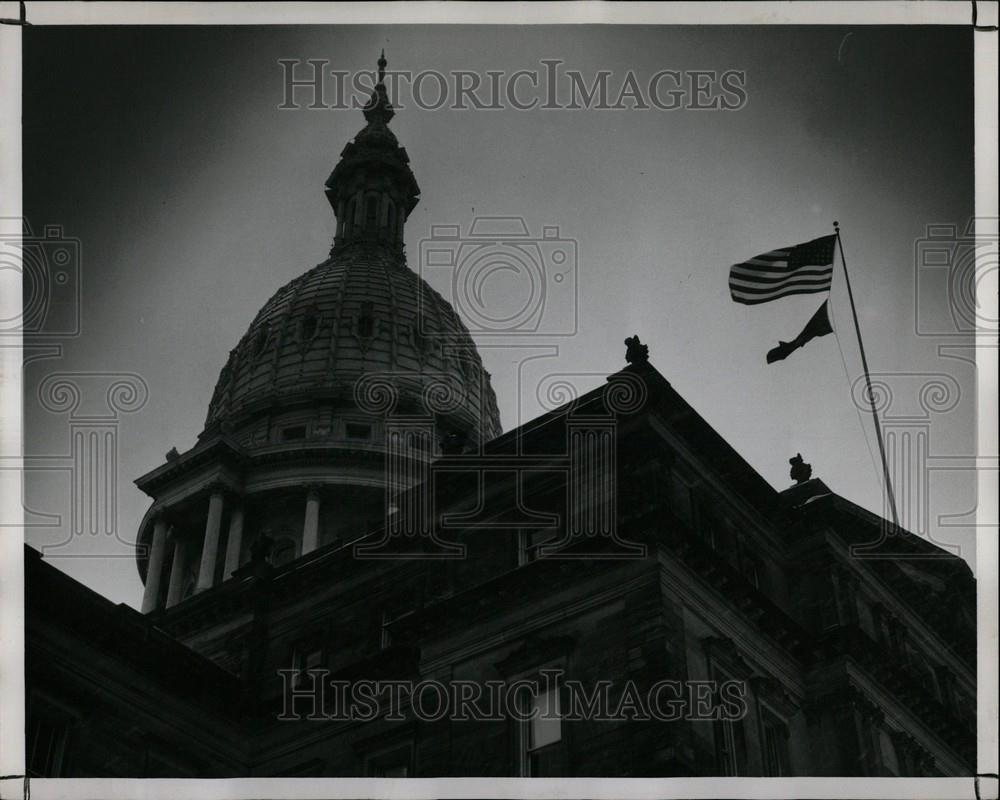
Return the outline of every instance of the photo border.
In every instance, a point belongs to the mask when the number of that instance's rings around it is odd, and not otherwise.
[[[607,4],[596,2],[532,3],[409,2],[316,4],[306,3],[35,3],[23,4],[31,25],[128,24],[132,25],[351,24],[498,24],[903,25],[972,25],[973,7],[979,12],[974,44],[975,72],[976,218],[992,220],[992,247],[996,250],[997,188],[997,3],[911,2],[704,2]],[[174,780],[30,779],[33,798],[172,798],[266,797],[279,798],[576,798],[744,797],[761,798],[996,798],[998,693],[997,684],[997,485],[988,471],[978,475],[976,575],[978,588],[978,771],[981,778],[632,778],[622,779],[442,778],[438,779],[296,778],[180,779]],[[0,540],[0,796],[16,798],[24,769],[23,528]],[[2,1],[0,13],[0,127],[5,145],[0,151],[0,215],[21,217],[21,5]],[[22,454],[21,342],[14,336],[0,343],[0,448],[8,454]],[[981,346],[977,350],[977,447],[981,452],[997,445],[997,350]],[[0,503],[20,509],[23,488],[20,474],[5,470],[0,476]],[[20,275],[5,269],[0,276],[0,303],[21,297]],[[985,319],[997,318],[996,274],[983,298]]]

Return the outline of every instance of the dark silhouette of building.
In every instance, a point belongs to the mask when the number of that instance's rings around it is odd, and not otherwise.
[[[29,774],[48,776],[392,776],[971,775],[975,759],[975,582],[965,562],[833,494],[797,456],[791,488],[776,492],[684,401],[649,361],[648,347],[630,336],[627,366],[576,400],[503,435],[491,385],[470,335],[450,305],[405,265],[402,229],[420,194],[405,152],[387,126],[394,113],[380,81],[365,112],[366,126],[346,148],[325,187],[338,227],[330,258],[279,290],[258,314],[222,370],[199,442],[136,481],[153,501],[138,533],[137,564],[145,585],[143,613],[111,603],[27,552],[27,746]],[[516,711],[544,710],[539,717],[483,713],[490,688],[520,683]],[[477,701],[437,715],[438,686],[481,687]],[[388,714],[385,687],[409,686]],[[738,686],[737,713],[729,713],[722,686]],[[371,698],[357,689],[379,682]]]

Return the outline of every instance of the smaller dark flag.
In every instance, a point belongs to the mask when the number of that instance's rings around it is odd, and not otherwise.
[[[790,342],[779,341],[779,346],[767,352],[766,359],[768,364],[787,358],[793,351],[803,346],[812,339],[833,333],[828,313],[828,301],[825,301],[809,321],[801,332]]]

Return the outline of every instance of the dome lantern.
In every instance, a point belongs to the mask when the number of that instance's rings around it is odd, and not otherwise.
[[[404,222],[418,201],[420,191],[410,166],[408,156],[388,126],[395,112],[389,99],[384,82],[386,61],[383,51],[378,61],[378,81],[363,112],[367,124],[342,151],[341,159],[326,182],[326,195],[337,219],[334,248],[361,242],[377,243],[396,251],[403,250]]]

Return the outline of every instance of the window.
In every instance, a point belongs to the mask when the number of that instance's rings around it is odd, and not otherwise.
[[[889,624],[889,634],[890,646],[895,654],[904,662],[908,660],[909,654],[907,648],[907,631],[905,626],[897,619],[892,619]]]
[[[412,332],[412,339],[414,347],[419,351],[423,352],[427,346],[427,340],[424,331],[424,322],[423,318],[418,318]]]
[[[286,428],[282,430],[281,437],[282,441],[291,441],[304,440],[306,437],[306,425],[294,425]]]
[[[525,711],[531,717],[520,723],[520,767],[521,775],[527,777],[552,777],[560,774],[562,731],[561,711],[558,685],[542,689],[546,682],[540,682],[537,690],[527,700]]]
[[[268,343],[268,331],[266,326],[258,330],[253,343],[252,352],[254,357],[258,357],[263,354]]]
[[[878,634],[876,630],[875,620],[870,606],[868,602],[859,599],[857,603],[857,613],[859,626],[873,639],[877,640]]]
[[[318,319],[314,313],[310,312],[300,321],[299,339],[303,343],[311,341],[315,336],[318,330]]]
[[[400,594],[386,599],[385,604],[381,611],[381,622],[379,638],[379,645],[381,649],[386,649],[392,645],[391,625],[396,622],[414,613],[418,608],[420,604],[417,596],[413,590],[405,590]]]
[[[359,336],[363,338],[369,338],[374,335],[373,303],[367,300],[361,304],[360,316],[358,320],[357,331]]]
[[[897,776],[900,774],[899,765],[894,744],[887,730],[879,727],[877,736],[880,758],[883,769],[890,775]]]
[[[765,774],[770,777],[778,777],[790,775],[788,745],[789,733],[787,725],[778,717],[767,709],[761,707],[762,751]]]
[[[698,502],[698,517],[696,526],[704,542],[714,549],[719,550],[724,550],[724,530],[723,523],[714,515],[709,500],[703,499]]]
[[[762,561],[754,554],[745,553],[742,564],[745,577],[756,589],[760,590],[763,586],[764,567]]]
[[[380,638],[379,645],[380,649],[388,649],[392,644],[392,638],[389,626],[393,620],[392,612],[383,610],[381,617]]]
[[[713,723],[715,739],[717,765],[722,776],[737,776],[746,774],[746,744],[743,720],[717,720]]]
[[[715,742],[717,768],[720,776],[739,776],[747,774],[747,746],[744,719],[731,719],[724,716],[712,722]],[[717,667],[710,667],[710,672],[717,687],[724,683],[733,682],[733,678]],[[719,708],[718,688],[716,689],[715,708]]]
[[[956,678],[954,673],[947,667],[940,665],[935,668],[937,675],[937,684],[943,702],[952,707],[956,704],[957,696]]]
[[[294,672],[292,676],[292,687],[294,688],[309,680],[308,670],[323,668],[324,654],[320,641],[314,640],[301,642],[293,648],[292,661],[292,668]]]
[[[365,226],[366,230],[374,232],[377,228],[377,221],[378,199],[374,196],[368,196],[366,203],[366,217]]]
[[[364,423],[354,423],[348,422],[346,425],[346,435],[348,439],[366,440],[370,440],[372,433],[372,425]]]
[[[692,492],[690,484],[679,474],[674,470],[669,481],[670,491],[670,502],[674,515],[682,521],[690,524],[692,520]]]
[[[368,777],[383,778],[404,778],[409,777],[413,774],[412,753],[412,746],[408,743],[369,756],[366,760],[365,772]]]
[[[356,213],[356,199],[352,199],[349,204],[347,214],[344,234],[349,237],[353,230]]]
[[[26,746],[26,765],[28,774],[35,777],[60,777],[62,770],[69,730],[69,719],[48,705],[36,700],[32,704],[28,720]]]

